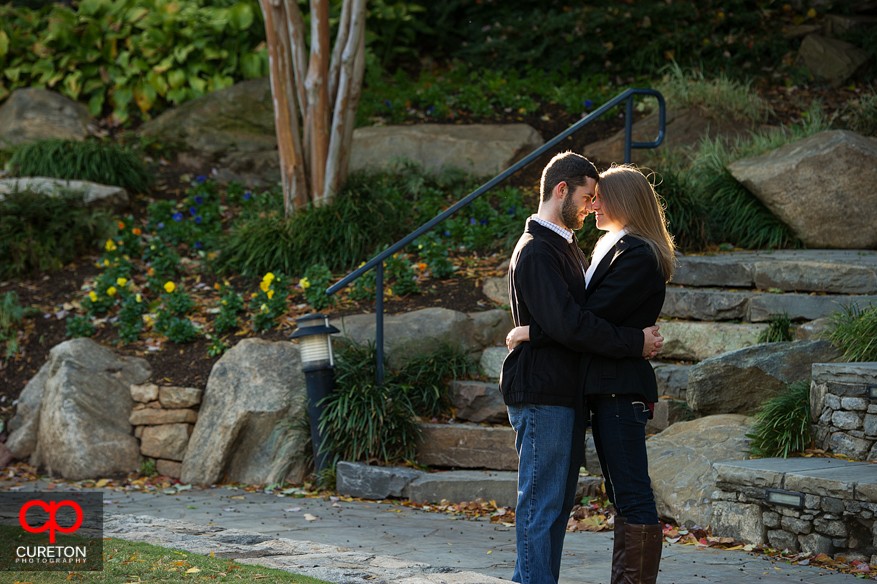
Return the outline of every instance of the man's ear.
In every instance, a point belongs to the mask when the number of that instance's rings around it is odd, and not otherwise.
[[[566,195],[568,191],[568,186],[565,181],[561,181],[555,186],[553,194],[558,200],[562,200]]]

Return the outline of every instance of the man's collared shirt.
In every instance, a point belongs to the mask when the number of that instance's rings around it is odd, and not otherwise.
[[[573,232],[567,229],[549,221],[543,219],[534,214],[530,217],[540,225],[553,231],[564,238],[568,243],[572,243],[573,239]]]

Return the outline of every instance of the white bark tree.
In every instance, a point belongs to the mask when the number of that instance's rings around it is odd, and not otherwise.
[[[310,0],[310,49],[306,45],[303,19],[297,0],[259,0],[265,22],[272,90],[286,215],[312,201],[316,204],[325,204],[331,201],[346,179],[357,106],[359,101],[365,65],[365,42],[366,0],[344,0],[335,44],[330,56],[329,0]]]

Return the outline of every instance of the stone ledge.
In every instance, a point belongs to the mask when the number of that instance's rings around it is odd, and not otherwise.
[[[510,427],[492,427],[473,424],[421,424],[421,438],[418,444],[417,463],[429,466],[461,468],[481,468],[495,470],[516,470],[519,462],[515,448],[515,431]]]

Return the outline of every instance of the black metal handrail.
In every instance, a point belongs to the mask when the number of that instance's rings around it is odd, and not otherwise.
[[[602,115],[626,99],[624,163],[630,163],[632,148],[653,148],[659,146],[664,139],[666,111],[664,98],[658,90],[639,88],[630,88],[623,92],[559,134],[555,137],[432,219],[362,265],[326,290],[327,295],[333,295],[372,269],[376,271],[376,348],[377,352],[376,379],[379,386],[383,381],[383,263],[386,258],[396,253],[413,241],[512,175],[519,171],[565,139]],[[632,142],[633,99],[635,95],[650,95],[657,98],[659,107],[659,131],[657,139],[652,142]]]

